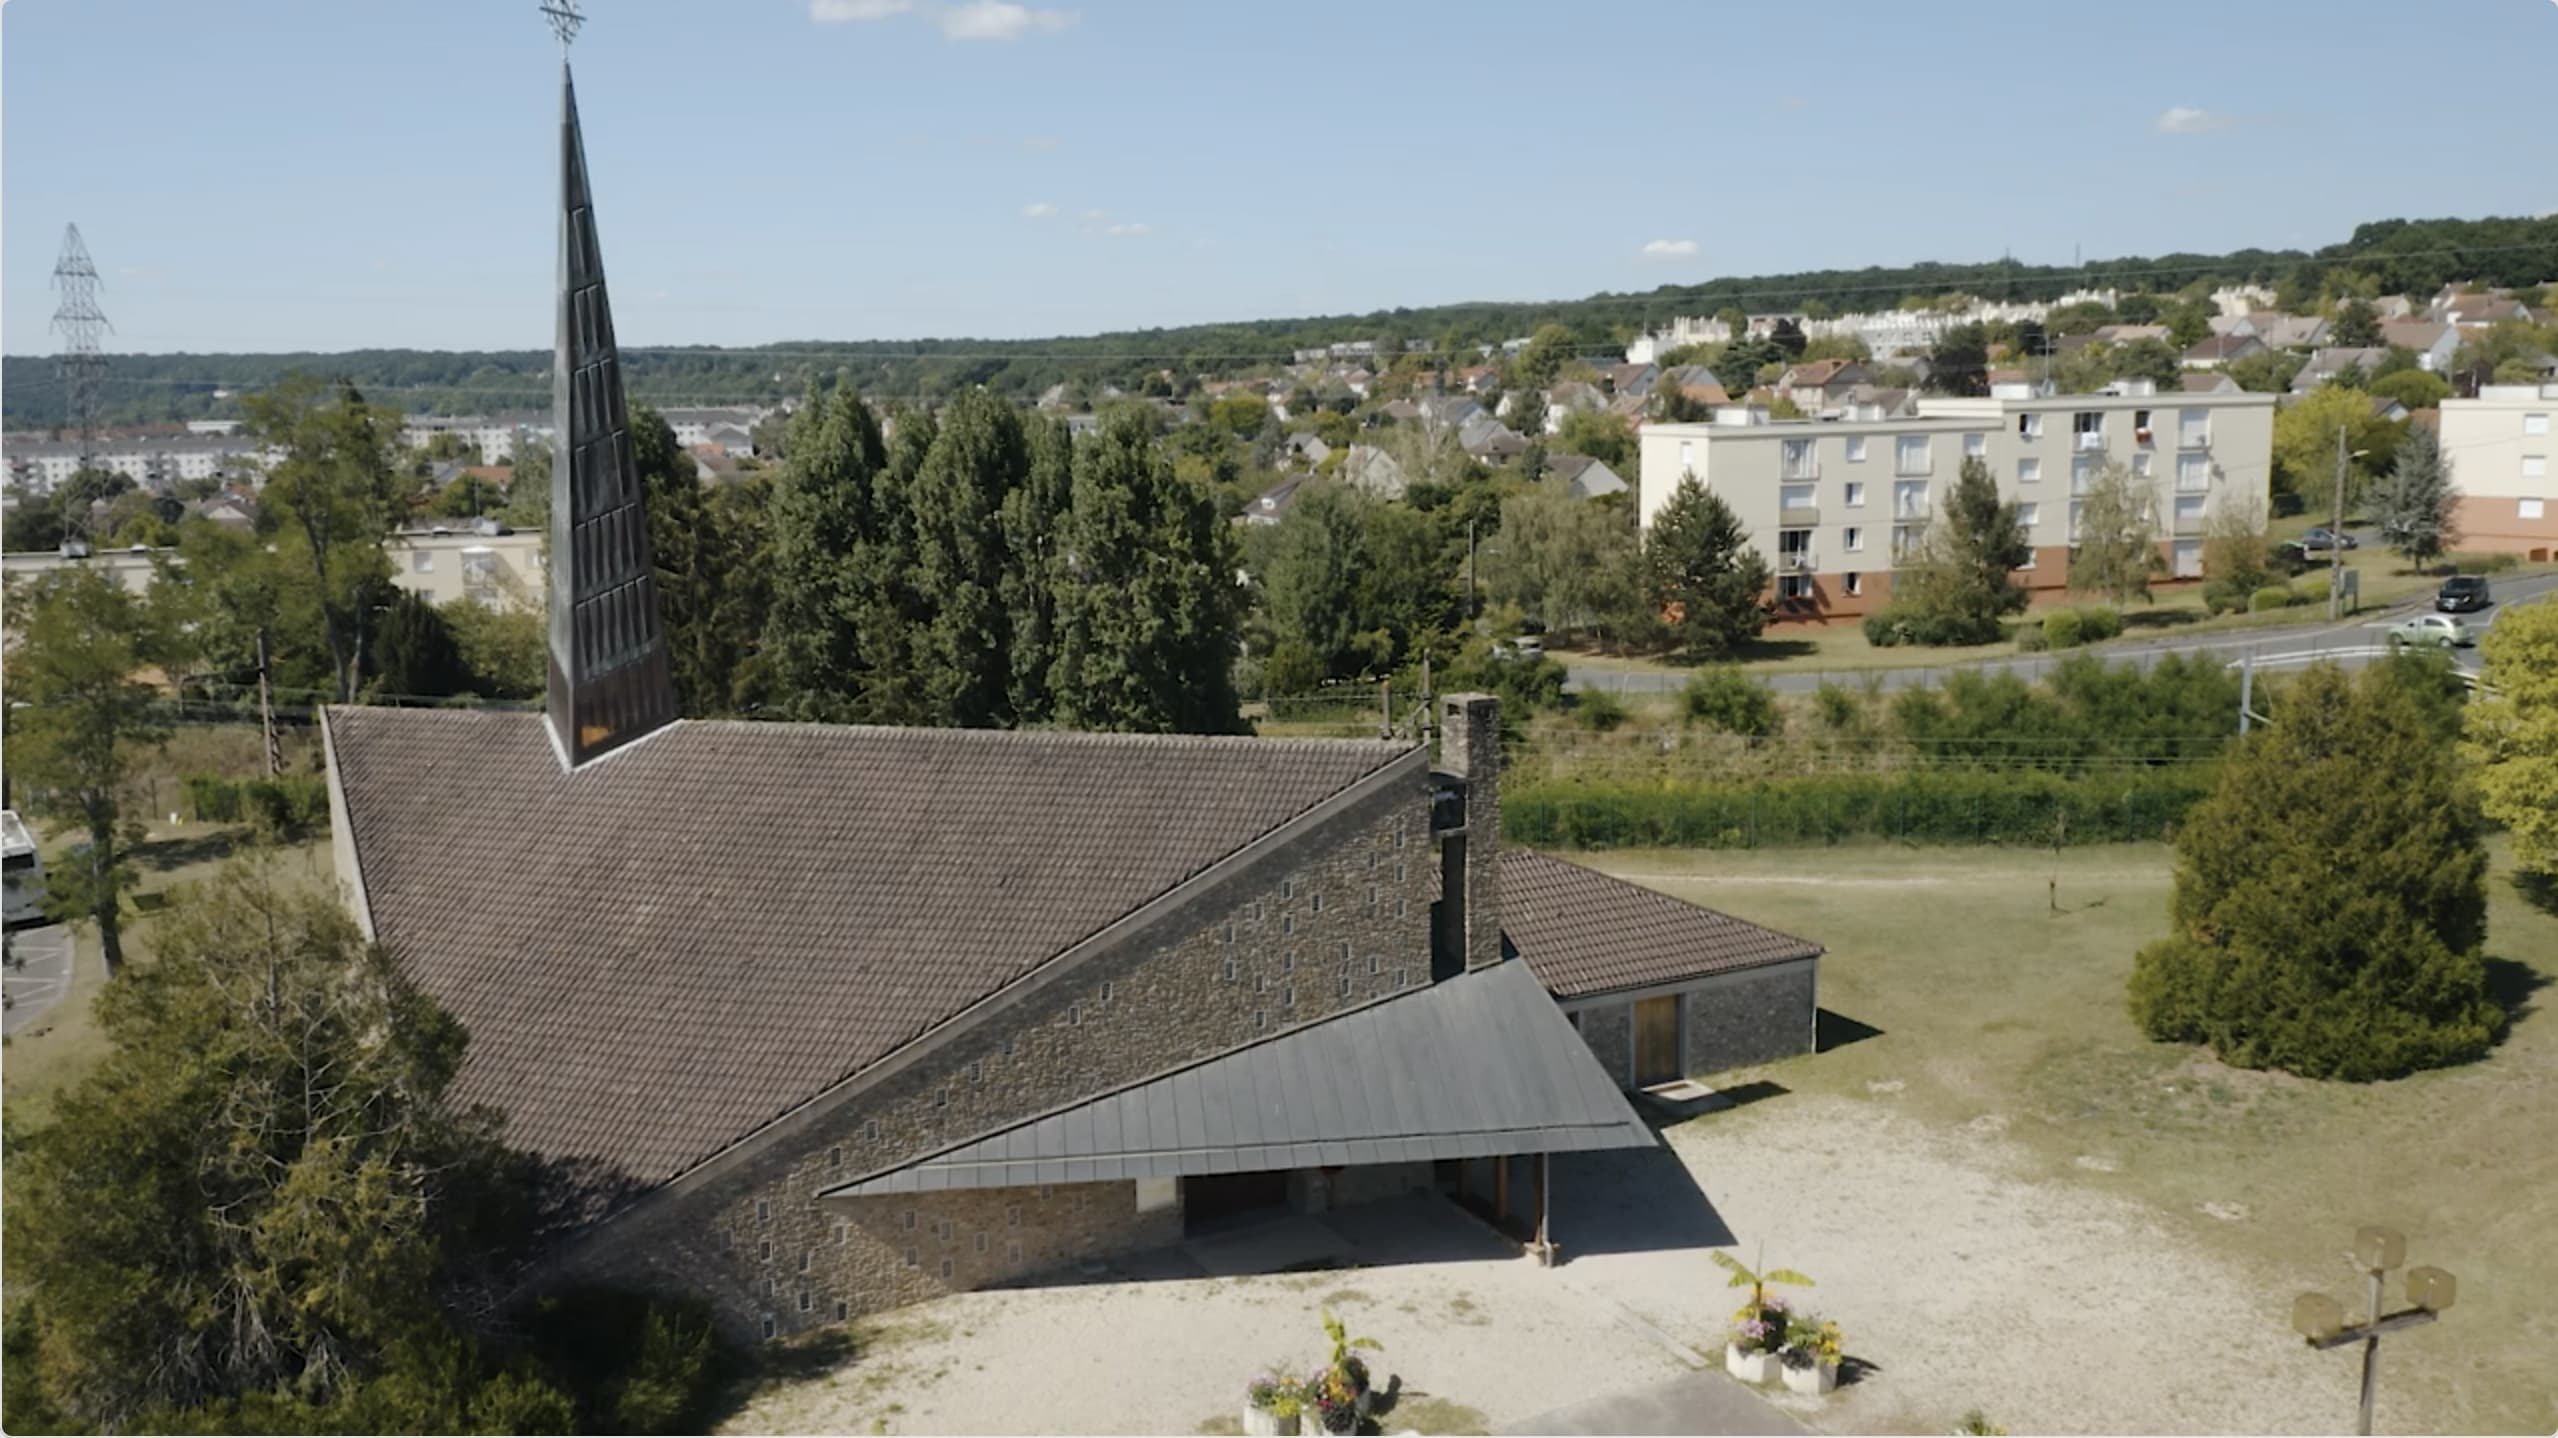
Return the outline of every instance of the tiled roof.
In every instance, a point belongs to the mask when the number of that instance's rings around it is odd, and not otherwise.
[[[1384,742],[939,730],[686,720],[575,772],[563,772],[538,714],[338,708],[328,712],[332,750],[376,936],[472,1036],[455,1097],[506,1109],[509,1141],[548,1158],[581,1161],[597,1181],[644,1188],[666,1181],[1405,754],[1411,746]]]
[[[1504,934],[1542,983],[1560,999],[1684,981],[1720,972],[1818,956],[1823,947],[1530,850],[1509,848],[1500,855],[1500,887]]]

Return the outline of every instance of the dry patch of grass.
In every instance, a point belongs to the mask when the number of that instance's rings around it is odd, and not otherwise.
[[[1858,847],[1737,853],[1611,852],[1585,861],[1690,899],[1824,943],[1821,1007],[1880,1031],[1822,1055],[1726,1077],[1731,1084],[1767,1077],[1794,1091],[1883,1105],[1941,1131],[1995,1134],[2030,1157],[2042,1181],[2083,1186],[2143,1203],[2169,1238],[2202,1246],[2277,1301],[2304,1289],[2350,1290],[2339,1256],[2356,1225],[2386,1222],[2407,1232],[2412,1260],[2447,1267],[2462,1279],[2461,1303],[2442,1323],[2435,1362],[2402,1365],[2386,1380],[2448,1431],[2558,1430],[2558,1393],[2538,1373],[2558,1344],[2558,1316],[2541,1297],[2558,1287],[2558,1072],[2558,919],[2516,891],[2507,848],[2491,844],[2489,955],[2522,1011],[2507,1041],[2483,1062],[2386,1083],[2350,1086],[2232,1068],[2193,1048],[2149,1042],[2130,1023],[2123,992],[2134,952],[2166,931],[2173,852],[2158,845],[2103,846],[2061,852]],[[2103,1353],[2047,1354],[2049,1361],[2103,1363]]]

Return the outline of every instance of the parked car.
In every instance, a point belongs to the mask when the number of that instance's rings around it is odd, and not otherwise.
[[[2359,541],[2350,534],[2339,533],[2325,526],[2317,526],[2306,531],[2297,542],[2305,552],[2322,552],[2337,548],[2351,550],[2359,548]]]
[[[2423,614],[2399,623],[2387,631],[2390,647],[2419,646],[2466,647],[2475,644],[2475,633],[2458,618],[2442,614]]]
[[[2489,608],[2493,602],[2489,581],[2484,576],[2458,575],[2446,579],[2438,591],[2434,607],[2441,612],[2473,612]]]

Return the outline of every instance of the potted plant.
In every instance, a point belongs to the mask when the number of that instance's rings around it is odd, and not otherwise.
[[[1370,1337],[1351,1337],[1342,1321],[1326,1310],[1321,1317],[1331,1349],[1328,1364],[1310,1379],[1306,1392],[1306,1405],[1314,1410],[1323,1431],[1332,1434],[1354,1434],[1373,1406],[1369,1370],[1355,1350],[1382,1351],[1382,1343]]]
[[[2004,1438],[2008,1431],[2003,1427],[1992,1423],[1981,1409],[1975,1408],[1966,1412],[1952,1431],[1956,1438]]]
[[[1276,1438],[1298,1434],[1306,1390],[1304,1383],[1292,1376],[1271,1371],[1254,1378],[1247,1386],[1243,1431],[1258,1438]]]
[[[1815,1286],[1808,1277],[1790,1269],[1755,1271],[1720,1250],[1712,1255],[1714,1261],[1732,1275],[1727,1286],[1751,1289],[1751,1299],[1735,1312],[1726,1347],[1726,1371],[1743,1382],[1762,1384],[1778,1378],[1781,1366],[1779,1354],[1784,1346],[1789,1314],[1786,1300],[1767,1291],[1769,1284]]]
[[[1790,1321],[1781,1352],[1782,1379],[1789,1390],[1810,1396],[1824,1395],[1835,1389],[1842,1352],[1842,1337],[1838,1324],[1808,1314]]]

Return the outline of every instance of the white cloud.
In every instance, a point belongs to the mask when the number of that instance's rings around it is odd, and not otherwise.
[[[1659,259],[1692,258],[1699,252],[1697,242],[1692,239],[1655,239],[1645,244],[1640,252],[1644,257]]]
[[[1055,32],[1074,23],[1073,13],[1054,9],[1034,9],[1006,0],[972,0],[940,11],[938,21],[946,37],[953,40],[985,40],[1008,41],[1033,32]]]
[[[2225,128],[2233,122],[2229,116],[2197,107],[2178,106],[2165,109],[2156,119],[2154,127],[2159,133],[2176,134],[2192,134]]]
[[[1087,222],[1098,222],[1107,218],[1106,212],[1099,209],[1087,209],[1082,214],[1082,219]]]
[[[810,19],[818,23],[863,23],[884,20],[914,9],[914,0],[810,0]]]
[[[1021,213],[1025,218],[1040,219],[1052,217],[1058,213],[1057,206],[1047,202],[1034,202],[1023,206]]]
[[[1104,233],[1110,236],[1121,237],[1143,236],[1152,233],[1151,225],[1141,222],[1125,222],[1109,225]]]
[[[822,24],[878,22],[909,14],[930,19],[950,41],[986,40],[1009,41],[1031,33],[1054,33],[1075,23],[1075,13],[1060,9],[1034,8],[1008,0],[967,0],[953,5],[936,0],[809,0],[810,20]]]

